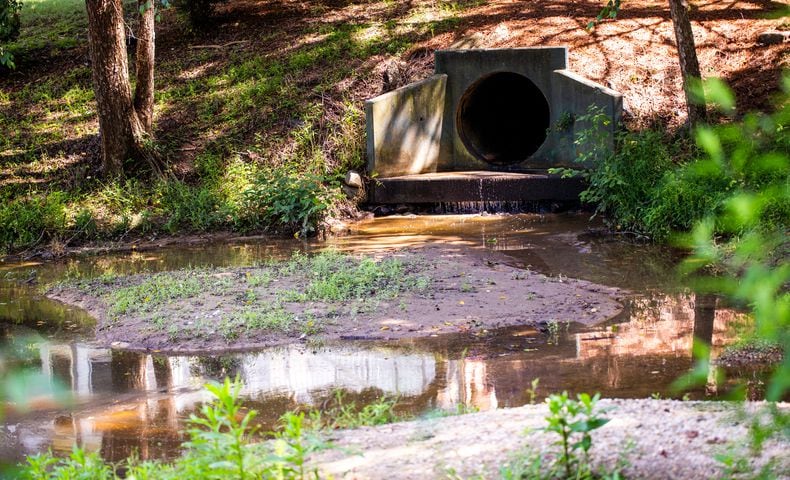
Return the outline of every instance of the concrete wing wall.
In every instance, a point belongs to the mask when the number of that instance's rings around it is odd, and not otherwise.
[[[552,166],[579,167],[575,160],[580,152],[592,152],[592,141],[576,144],[579,135],[593,126],[591,122],[582,118],[589,113],[591,107],[605,115],[607,124],[596,125],[595,139],[605,145],[605,150],[611,151],[614,147],[615,134],[621,123],[622,115],[622,94],[567,70],[555,70],[552,75],[553,95],[552,104],[555,105],[557,117],[553,126],[554,146],[552,157],[554,161]]]
[[[437,172],[444,110],[447,75],[435,75],[427,79],[398,89],[369,100],[365,103],[367,138],[368,172],[373,175],[383,178],[404,175]]]

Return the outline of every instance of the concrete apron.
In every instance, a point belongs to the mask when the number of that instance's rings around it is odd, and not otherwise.
[[[417,174],[375,179],[368,184],[368,202],[374,204],[418,204],[462,202],[479,202],[483,204],[494,202],[535,202],[556,200],[561,201],[578,201],[579,194],[584,188],[584,184],[580,178],[563,179],[559,176],[542,173],[524,173],[481,171],[469,171],[465,172],[446,172]]]

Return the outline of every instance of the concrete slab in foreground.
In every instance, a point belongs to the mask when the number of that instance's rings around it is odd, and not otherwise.
[[[333,432],[332,436],[337,448],[317,454],[310,459],[324,476],[341,479],[446,479],[448,472],[455,472],[458,478],[501,478],[497,469],[525,448],[542,455],[555,451],[555,435],[542,431],[547,413],[546,405],[530,405],[523,407],[344,431]],[[592,463],[597,467],[611,468],[622,458],[626,459],[625,478],[656,480],[723,478],[722,464],[713,457],[719,452],[746,458],[755,473],[770,461],[776,462],[773,470],[777,478],[790,478],[790,444],[786,437],[769,440],[759,454],[749,453],[748,424],[741,416],[740,404],[723,402],[688,402],[643,399],[639,400],[602,400],[599,404],[611,422],[593,433]],[[745,411],[754,414],[765,409],[765,403],[745,404]],[[779,404],[780,409],[790,412],[790,404]]]
[[[559,176],[542,173],[520,173],[485,171],[427,173],[416,175],[408,175],[374,179],[370,182],[368,202],[374,204],[402,204],[457,202],[515,202],[522,201],[526,202],[547,200],[570,201],[578,200],[579,193],[586,187],[580,178],[570,178],[564,179]]]

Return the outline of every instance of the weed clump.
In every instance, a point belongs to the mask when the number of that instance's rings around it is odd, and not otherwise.
[[[289,169],[268,169],[257,176],[251,186],[243,194],[244,213],[237,220],[246,229],[254,229],[274,225],[280,225],[305,235],[314,232],[320,220],[329,210],[338,196],[324,184],[324,179],[317,175],[293,171]]]
[[[220,338],[229,343],[250,335],[259,335],[273,340],[296,336],[305,341],[314,340],[337,322],[336,318],[341,315],[356,319],[358,315],[374,312],[381,304],[407,293],[420,293],[429,287],[429,279],[421,275],[422,267],[414,262],[393,258],[377,260],[367,257],[358,258],[330,250],[312,256],[296,253],[288,260],[245,269],[240,271],[221,269],[189,269],[128,277],[104,276],[90,280],[76,279],[58,283],[54,289],[77,289],[81,294],[103,300],[108,318],[118,327],[141,325],[140,334],[146,336],[147,341],[164,342],[165,333],[169,341]]]
[[[19,472],[19,479],[75,478],[112,479],[130,478],[172,480],[188,479],[204,480],[226,478],[240,479],[269,478],[296,480],[311,478],[317,474],[307,466],[306,459],[309,454],[325,446],[317,440],[308,438],[304,429],[304,414],[287,413],[280,419],[281,427],[273,436],[273,440],[264,442],[253,422],[258,412],[243,409],[239,401],[242,385],[239,381],[232,382],[226,378],[223,384],[210,384],[205,387],[215,399],[202,407],[199,415],[191,415],[189,420],[188,441],[183,444],[184,454],[173,462],[145,461],[130,458],[118,465],[111,464],[101,459],[97,453],[88,453],[76,447],[68,458],[58,459],[50,453],[29,456]]]
[[[32,247],[40,242],[54,239],[65,235],[68,230],[66,219],[66,195],[61,192],[55,192],[47,195],[34,195],[14,199],[0,204],[0,253]]]
[[[697,129],[696,146],[683,139],[672,139],[663,131],[619,132],[612,152],[606,143],[604,133],[610,126],[611,120],[600,110],[593,108],[577,120],[589,123],[590,127],[577,136],[575,143],[583,151],[577,159],[586,170],[562,169],[553,170],[566,176],[579,175],[588,181],[588,187],[581,195],[581,200],[594,205],[596,214],[602,214],[613,230],[647,237],[660,242],[667,241],[676,232],[687,232],[705,217],[723,216],[728,198],[739,192],[756,193],[761,196],[761,216],[751,228],[764,229],[786,228],[790,221],[790,202],[786,193],[790,169],[787,163],[787,153],[790,144],[785,113],[747,115],[743,120],[718,126]],[[732,234],[723,222],[715,225],[716,233]]]

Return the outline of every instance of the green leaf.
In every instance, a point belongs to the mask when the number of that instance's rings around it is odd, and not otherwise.
[[[713,129],[709,127],[698,127],[696,133],[696,137],[697,143],[714,161],[721,162],[723,158],[723,148],[719,137]]]
[[[704,85],[705,95],[707,102],[726,114],[730,115],[735,112],[736,103],[734,94],[724,81],[719,78],[710,78],[705,80]]]

